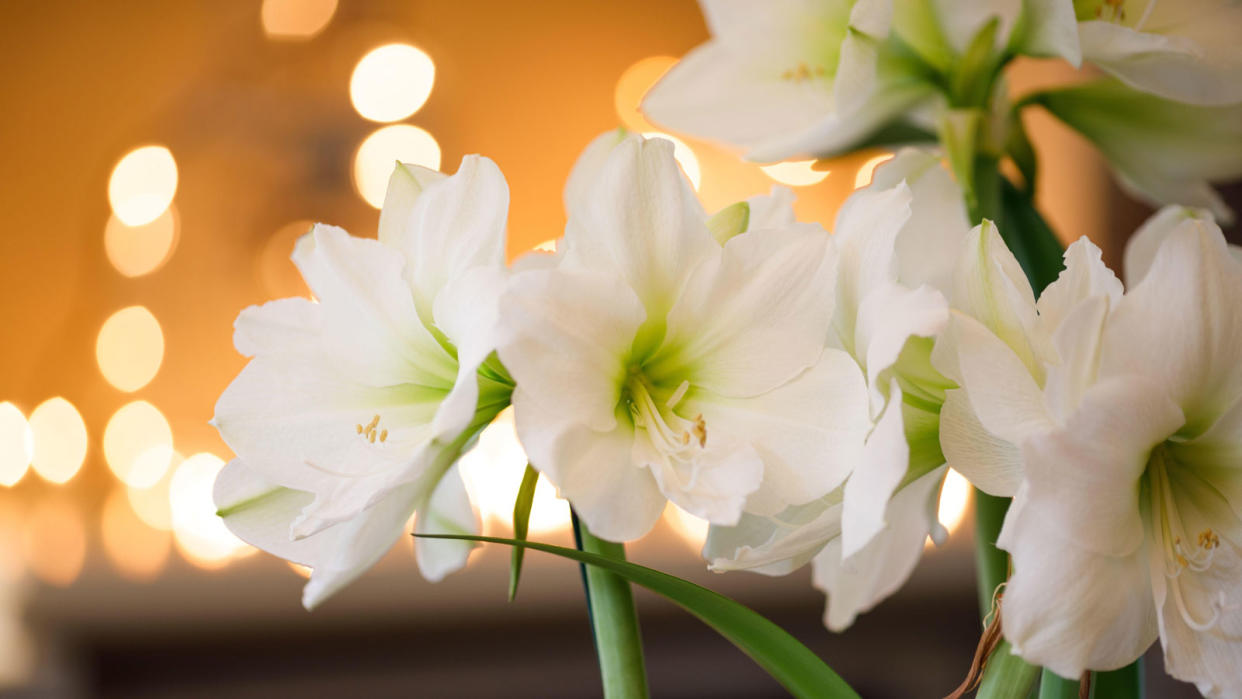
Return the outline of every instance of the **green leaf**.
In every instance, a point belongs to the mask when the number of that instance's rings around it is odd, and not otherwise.
[[[1039,699],[1079,699],[1080,683],[1078,679],[1071,680],[1064,678],[1045,668],[1040,679]]]
[[[1000,22],[999,17],[994,17],[980,28],[950,74],[950,93],[956,106],[967,106],[982,107],[986,105],[997,68],[998,57],[993,53]]]
[[[855,698],[859,696],[847,683],[812,652],[782,629],[757,613],[731,599],[695,584],[649,568],[591,553],[547,544],[481,536],[423,535],[428,538],[452,538],[509,545],[520,545],[605,569],[634,583],[645,587],[669,599],[714,629],[749,656],[796,697],[834,698],[841,697]]]
[[[1006,179],[1001,177],[1001,198],[1004,215],[1000,234],[1022,267],[1037,295],[1049,284],[1057,278],[1063,268],[1063,247],[1051,229],[1036,209],[1031,198]]]
[[[539,474],[529,463],[525,471],[515,502],[513,514],[513,525],[514,539],[518,541],[525,541],[527,536],[529,518]],[[510,575],[508,597],[510,603],[515,599],[525,550],[522,546],[515,546],[511,553]]]
[[[707,226],[714,238],[722,245],[732,238],[746,231],[749,223],[750,205],[745,201],[740,201],[721,210],[708,219]]]

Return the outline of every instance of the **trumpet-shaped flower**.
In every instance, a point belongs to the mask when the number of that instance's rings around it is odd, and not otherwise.
[[[355,238],[334,227],[319,225],[297,244],[293,258],[318,301],[290,297],[244,310],[236,321],[235,345],[252,360],[220,397],[213,422],[238,457],[224,469],[216,483],[215,501],[226,524],[241,538],[267,551],[314,568],[302,601],[309,608],[355,578],[390,548],[415,510],[419,531],[477,532],[478,524],[458,474],[448,471],[472,436],[507,404],[512,385],[501,369],[485,363],[494,346],[495,306],[503,281],[504,230],[508,203],[507,185],[493,161],[469,155],[451,178],[414,165],[397,165],[380,218],[379,241]],[[460,543],[420,541],[415,544],[422,573],[433,581],[463,565],[470,548]]]
[[[629,136],[609,145],[597,168],[585,164],[567,197],[569,214],[563,249],[554,267],[516,273],[502,301],[502,337],[497,351],[518,384],[513,397],[518,434],[531,460],[565,496],[591,531],[612,541],[634,539],[649,530],[670,500],[692,513],[716,523],[735,523],[746,503],[772,511],[820,497],[838,485],[860,448],[867,419],[862,374],[844,352],[824,349],[833,300],[835,261],[828,236],[817,226],[801,224],[743,232],[718,243],[666,140]]]
[[[942,437],[951,465],[960,453],[972,460],[1007,460],[1019,470],[1017,493],[998,543],[1013,555],[1013,574],[1005,592],[1004,633],[1019,655],[1071,678],[1087,669],[1108,670],[1133,662],[1159,635],[1170,674],[1196,683],[1207,696],[1240,696],[1242,683],[1236,670],[1242,660],[1242,563],[1238,557],[1242,540],[1242,431],[1237,427],[1242,388],[1242,270],[1211,220],[1181,208],[1163,211],[1138,234],[1128,256],[1130,289],[1125,293],[1085,241],[1070,248],[1066,273],[1040,297],[1037,316],[1025,315],[1027,332],[1014,332],[1022,323],[960,321],[953,345],[974,421],[986,429],[974,434],[942,424]]]
[[[1176,101],[1202,105],[1242,104],[1242,81],[1237,79],[1242,69],[1242,45],[1236,40],[1242,24],[1242,7],[1231,0],[1075,0],[1074,8],[1079,19],[1079,33],[1083,57],[1136,89]]]
[[[868,439],[845,484],[816,501],[768,515],[750,510],[735,527],[712,527],[704,553],[716,570],[744,569],[767,574],[784,574],[812,561],[815,584],[829,594],[825,623],[835,631],[849,626],[856,616],[896,590],[912,572],[929,534],[939,538],[942,531],[935,518],[936,499],[945,471],[936,435],[937,413],[949,384],[928,363],[933,339],[946,321],[948,312],[945,297],[957,251],[969,229],[960,191],[932,153],[907,149],[877,171],[872,187],[852,196],[838,217],[835,239],[842,253],[833,324],[833,344],[849,354],[867,378]]]

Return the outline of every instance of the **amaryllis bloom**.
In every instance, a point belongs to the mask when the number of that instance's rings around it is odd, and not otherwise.
[[[1109,0],[1075,0],[1073,4],[1078,19],[1081,48],[1084,58],[1136,89],[1181,102],[1203,105],[1242,104],[1242,45],[1237,38],[1242,25],[1242,6],[1232,0],[1144,0],[1140,2]]]
[[[456,470],[449,470],[476,432],[507,404],[512,382],[489,356],[494,348],[495,305],[504,281],[504,235],[509,190],[497,166],[485,157],[467,156],[452,177],[412,165],[398,165],[392,177],[380,220],[379,241],[355,238],[334,227],[318,225],[297,244],[293,258],[316,299],[288,298],[244,310],[236,321],[235,345],[252,360],[218,400],[214,424],[238,458],[225,467],[216,482],[215,501],[226,524],[242,539],[272,553],[314,568],[302,601],[310,608],[363,572],[390,548],[417,510],[417,529],[424,532],[478,533],[479,523]],[[419,540],[415,545],[423,575],[434,581],[463,565],[470,548],[466,543]]]
[[[866,423],[864,382],[857,368],[843,352],[824,349],[833,303],[836,261],[827,235],[816,225],[797,224],[739,233],[720,244],[665,140],[630,136],[588,149],[567,193],[569,222],[555,266],[516,273],[501,303],[502,335],[497,351],[518,384],[513,397],[517,430],[532,464],[546,475],[595,535],[618,541],[640,537],[655,523],[669,499],[693,514],[718,523],[735,523],[747,502],[773,512],[820,497],[838,485],[861,446]],[[606,148],[606,157],[597,160],[595,147]]]
[[[936,502],[945,471],[937,439],[937,413],[950,384],[929,365],[933,339],[947,321],[948,305],[945,296],[956,258],[969,228],[960,190],[940,164],[938,154],[909,149],[878,170],[872,186],[850,197],[838,218],[834,238],[840,250],[841,265],[832,328],[832,344],[849,354],[866,378],[868,437],[845,485],[815,501],[768,515],[749,510],[736,527],[712,527],[704,553],[715,570],[748,570],[768,574],[784,574],[812,561],[815,584],[829,595],[824,623],[836,631],[851,625],[855,617],[895,591],[913,571],[929,535],[939,538],[943,530],[936,521]]]
[[[1007,461],[1018,469],[1020,486],[998,543],[1013,556],[1013,574],[1004,594],[1004,633],[1018,655],[1067,677],[1128,665],[1159,636],[1170,674],[1195,683],[1208,697],[1242,696],[1242,558],[1242,428],[1242,267],[1231,255],[1218,227],[1203,214],[1171,207],[1138,232],[1127,258],[1130,287],[1126,294],[1083,242],[1071,247],[1067,272],[1041,296],[1034,324],[1056,326],[1051,333],[1024,331],[1016,324],[963,321],[955,342],[966,395],[984,432],[970,439],[957,429],[963,450],[952,446],[948,424],[941,427],[951,464],[960,452],[975,460]]]

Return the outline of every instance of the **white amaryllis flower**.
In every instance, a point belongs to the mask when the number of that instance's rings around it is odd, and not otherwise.
[[[910,149],[878,169],[872,187],[850,197],[838,218],[834,237],[842,256],[833,326],[834,343],[849,354],[867,378],[869,437],[845,485],[813,502],[769,515],[749,511],[735,527],[712,527],[704,553],[715,570],[749,570],[776,576],[813,561],[815,585],[829,594],[825,622],[834,631],[850,626],[855,617],[895,591],[911,574],[929,534],[939,538],[942,529],[936,521],[936,502],[945,471],[936,436],[937,412],[948,384],[928,363],[933,338],[947,320],[946,292],[956,258],[969,227],[960,190],[942,167],[937,154]]]
[[[1242,104],[1242,43],[1237,40],[1242,27],[1242,5],[1232,0],[1075,0],[1073,4],[1079,21],[1079,33],[1083,57],[1136,89],[1176,101],[1202,105]]]
[[[1204,106],[1179,103],[1137,91],[1110,79],[1041,93],[1030,98],[1096,144],[1108,160],[1122,187],[1132,195],[1154,205],[1177,204],[1211,209],[1219,221],[1231,221],[1234,215],[1210,185],[1214,182],[1225,182],[1242,178],[1242,103],[1229,106]],[[1242,73],[1236,73],[1233,83],[1242,87]]]
[[[225,467],[216,482],[215,501],[227,526],[244,541],[314,569],[302,600],[309,609],[362,573],[392,546],[415,510],[420,532],[478,533],[479,523],[457,472],[448,470],[477,431],[507,404],[512,385],[502,371],[485,360],[493,350],[497,298],[503,285],[508,188],[497,166],[486,158],[467,156],[451,178],[415,165],[397,165],[380,218],[379,241],[354,238],[337,228],[319,225],[297,244],[293,257],[317,301],[291,297],[244,310],[236,321],[235,345],[252,360],[220,397],[213,422],[238,458]],[[433,581],[464,565],[470,546],[456,542],[418,541],[415,548],[423,574]]]
[[[1073,7],[1057,0],[1008,0],[1001,2],[894,3],[890,0],[782,0],[760,3],[735,0],[701,0],[701,5],[713,38],[687,55],[647,95],[642,108],[653,121],[680,132],[744,148],[750,160],[771,161],[797,156],[829,156],[859,145],[882,129],[909,132],[910,126],[935,128],[935,118],[922,114],[924,106],[935,106],[940,88],[929,72],[949,74],[979,29],[994,16],[1002,25],[996,35],[998,49],[1036,55],[1059,55],[1078,62]]]
[[[950,447],[950,425],[942,422],[942,439],[953,466],[955,454],[970,452],[969,460],[1007,461],[1019,470],[1021,484],[998,543],[1013,555],[1013,573],[1004,596],[1004,633],[1019,655],[1067,677],[1120,667],[1136,659],[1159,635],[1170,674],[1194,682],[1208,697],[1242,697],[1242,499],[1242,269],[1231,255],[1218,228],[1204,214],[1168,208],[1139,232],[1127,257],[1130,290],[1124,294],[1087,243],[1070,247],[1067,272],[1041,296],[1035,325],[1055,326],[1051,333],[1021,333],[1013,322],[990,325],[1010,334],[1009,340],[969,320],[956,327],[957,360],[975,420],[985,428],[970,439],[957,432],[964,451]],[[1033,342],[1012,343],[1021,334]]]
[[[866,422],[864,379],[845,353],[824,349],[833,300],[835,261],[828,236],[818,226],[802,224],[745,232],[718,243],[666,140],[630,136],[610,145],[598,168],[582,164],[582,188],[567,192],[569,223],[555,267],[516,273],[502,301],[502,337],[497,351],[519,386],[513,396],[517,431],[533,465],[547,475],[593,533],[609,540],[631,540],[649,531],[669,499],[691,513],[714,522],[735,523],[747,501],[774,511],[822,496],[839,484],[861,445]]]

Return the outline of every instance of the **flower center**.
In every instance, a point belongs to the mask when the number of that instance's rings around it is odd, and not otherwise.
[[[1152,504],[1153,525],[1162,547],[1165,577],[1180,615],[1188,626],[1198,631],[1207,631],[1216,625],[1225,611],[1231,609],[1223,591],[1207,601],[1209,608],[1205,617],[1192,611],[1187,604],[1182,584],[1189,570],[1191,574],[1207,571],[1212,565],[1215,554],[1221,544],[1218,534],[1210,526],[1190,536],[1178,506],[1169,472],[1168,456],[1163,447],[1157,447],[1152,455],[1148,470]]]
[[[1080,21],[1099,20],[1129,27],[1137,31],[1141,29],[1149,17],[1157,0],[1087,0],[1075,0],[1076,17]]]
[[[670,394],[661,400],[657,397],[661,392],[652,385],[638,368],[632,368],[626,383],[626,393],[628,397],[628,407],[636,428],[645,430],[652,444],[662,455],[675,461],[684,462],[692,460],[696,454],[706,446],[707,436],[707,426],[701,414],[697,414],[691,419],[687,419],[676,413],[676,408],[684,399],[689,387],[689,381],[684,381]]]
[[[388,429],[384,428],[380,429],[380,417],[377,413],[367,425],[356,424],[356,434],[370,443],[375,443],[377,438],[381,443],[385,442],[388,436]]]
[[[805,61],[800,61],[794,68],[786,70],[781,73],[781,79],[795,83],[799,83],[811,80],[813,78],[821,78],[826,76],[826,71],[824,67],[819,65],[812,67],[808,65]]]

